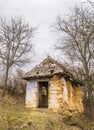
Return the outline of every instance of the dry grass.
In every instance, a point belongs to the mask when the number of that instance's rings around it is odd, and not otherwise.
[[[4,98],[0,97],[0,130],[94,130],[94,126],[91,121],[90,123],[83,115],[77,115],[73,116],[65,115],[60,114],[47,111],[47,110],[41,109],[36,111],[24,108],[24,104],[21,104],[16,101],[11,96],[7,95]]]

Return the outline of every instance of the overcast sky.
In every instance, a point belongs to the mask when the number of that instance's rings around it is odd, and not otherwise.
[[[57,35],[54,31],[53,33],[51,26],[55,21],[57,15],[60,14],[64,15],[69,13],[69,7],[74,7],[75,5],[79,5],[82,0],[0,0],[0,16],[3,17],[8,17],[8,18],[12,16],[21,16],[27,20],[25,21],[29,21],[31,25],[38,28],[37,32],[36,32],[34,37],[33,42],[35,45],[35,56],[36,62],[41,60],[46,57],[46,55],[50,53],[50,55],[53,57],[55,57],[59,54],[55,51],[54,50],[54,46],[57,42]],[[29,67],[28,69],[30,69]]]

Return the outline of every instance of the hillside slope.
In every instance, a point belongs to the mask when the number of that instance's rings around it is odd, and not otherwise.
[[[0,97],[0,130],[94,130],[94,126],[92,122],[90,122],[83,116],[78,115],[72,116],[64,115],[56,113],[50,112],[49,111],[44,109],[40,109],[36,111],[28,109],[25,108],[24,104],[17,103],[17,101],[12,97],[8,95],[7,94],[4,98]]]

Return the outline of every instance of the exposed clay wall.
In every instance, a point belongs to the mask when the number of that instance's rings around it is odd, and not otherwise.
[[[82,87],[79,85],[75,86],[73,85],[72,87],[72,83],[70,81],[66,81],[68,92],[68,104],[67,104],[69,112],[70,111],[74,111],[83,112],[83,107],[84,109],[83,104],[82,91]]]
[[[82,91],[80,86],[72,86],[72,85],[70,81],[66,81],[65,78],[57,76],[53,76],[55,77],[51,78],[49,89],[49,109],[57,110],[61,109],[65,111],[67,110],[70,111],[77,111],[82,112],[83,110],[82,95]]]
[[[26,108],[36,108],[37,106],[37,82],[34,80],[32,80],[27,83],[26,92],[26,99],[25,104],[26,102]]]
[[[58,76],[54,76],[49,80],[48,99],[48,108],[49,110],[53,110],[58,111],[56,110],[70,111],[74,111],[83,112],[82,93],[82,90],[80,86],[79,85],[77,86],[72,86],[72,83],[69,81],[65,80],[65,78]],[[26,107],[29,108],[37,108],[38,104],[38,90],[37,81],[35,80],[30,81],[27,85],[26,94]]]
[[[58,76],[54,76],[53,79],[52,77],[49,83],[49,101],[48,99],[49,103],[49,109],[54,109],[55,110],[60,109],[61,105],[62,107],[62,102],[63,88],[63,84],[60,80]]]

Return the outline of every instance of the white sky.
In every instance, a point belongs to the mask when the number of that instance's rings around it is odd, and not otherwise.
[[[47,54],[49,54],[53,57],[57,57],[59,54],[54,50],[54,46],[57,42],[57,36],[56,32],[53,32],[51,26],[55,21],[58,14],[60,14],[64,15],[69,13],[69,7],[73,7],[80,4],[81,0],[0,0],[0,16],[3,17],[20,16],[21,16],[27,20],[25,21],[29,21],[31,25],[35,26],[36,27],[37,25],[38,29],[37,32],[36,32],[34,37],[33,42],[35,45],[35,64],[41,60],[46,57]],[[27,66],[30,67],[27,69],[31,69],[31,67]]]

